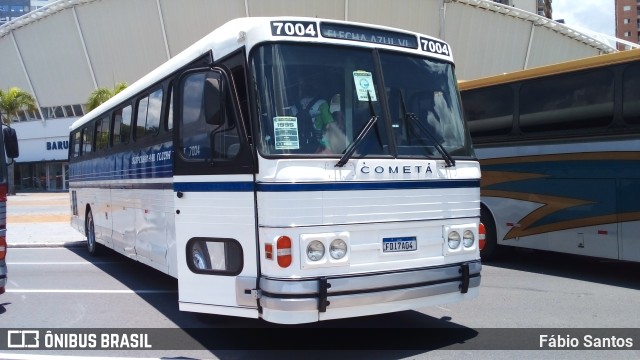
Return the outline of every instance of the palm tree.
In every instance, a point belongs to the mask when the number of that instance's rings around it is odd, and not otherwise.
[[[90,95],[87,101],[86,105],[87,111],[91,111],[103,103],[123,90],[128,86],[126,82],[120,82],[115,85],[113,89],[101,87],[94,90]]]
[[[0,118],[2,119],[2,123],[11,128],[11,119],[18,116],[18,112],[22,110],[32,111],[36,110],[36,102],[34,97],[29,93],[17,87],[11,87],[6,91],[0,90]],[[15,195],[14,175],[14,163],[12,160],[8,167],[8,193],[11,195]]]

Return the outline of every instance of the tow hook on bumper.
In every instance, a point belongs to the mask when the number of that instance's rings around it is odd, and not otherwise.
[[[469,264],[467,263],[462,263],[459,271],[462,275],[461,280],[460,291],[462,294],[466,294],[468,292],[470,280]]]
[[[318,309],[320,313],[326,312],[327,307],[330,303],[328,300],[328,290],[331,286],[328,282],[326,277],[321,277],[319,283],[319,300]]]

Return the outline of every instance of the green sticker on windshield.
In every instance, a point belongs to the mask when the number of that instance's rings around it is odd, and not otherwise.
[[[356,90],[359,101],[369,101],[369,99],[372,101],[377,101],[374,85],[371,72],[363,71],[354,71],[353,76]]]

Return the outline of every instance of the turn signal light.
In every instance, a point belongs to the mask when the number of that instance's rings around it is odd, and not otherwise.
[[[277,258],[277,262],[280,267],[285,268],[289,267],[292,262],[292,242],[290,238],[286,236],[280,236],[276,242]]]

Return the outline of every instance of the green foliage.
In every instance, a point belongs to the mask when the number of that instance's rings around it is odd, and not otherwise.
[[[126,88],[128,84],[124,82],[120,82],[115,85],[113,89],[107,88],[97,88],[90,94],[86,104],[87,111],[91,111],[117,94]]]
[[[17,87],[11,87],[6,91],[0,90],[0,113],[2,117],[2,122],[10,126],[12,117],[17,117],[20,110],[34,111],[36,108],[36,102],[34,97],[29,93]]]

